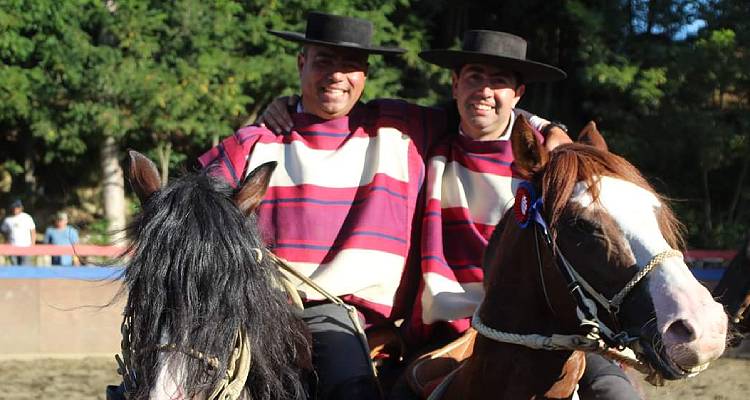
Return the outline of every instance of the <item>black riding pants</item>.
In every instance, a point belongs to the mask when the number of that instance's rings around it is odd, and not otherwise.
[[[641,398],[625,373],[618,365],[596,353],[586,353],[586,368],[583,376],[579,382],[579,396],[581,400],[636,400]]]
[[[333,304],[323,304],[306,308],[303,313],[303,318],[307,324],[313,339],[313,361],[318,378],[317,387],[311,398],[322,400],[356,399],[369,400],[376,400],[381,398],[379,388],[371,371],[369,355],[364,348],[353,324],[344,308]]]

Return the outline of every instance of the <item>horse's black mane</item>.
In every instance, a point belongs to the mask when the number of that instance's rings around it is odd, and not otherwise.
[[[263,248],[253,217],[247,218],[233,203],[234,190],[221,180],[204,173],[188,174],[153,194],[143,205],[142,211],[127,228],[130,260],[124,274],[128,298],[124,316],[132,320],[131,332],[132,364],[137,370],[139,387],[134,399],[148,398],[148,392],[158,373],[156,348],[167,340],[181,349],[193,349],[220,358],[219,371],[211,370],[203,361],[190,357],[182,357],[186,362],[184,387],[189,397],[202,390],[210,391],[226,372],[226,363],[238,329],[244,329],[251,344],[251,368],[246,385],[252,399],[292,399],[305,398],[300,376],[309,365],[309,348],[303,326],[274,282],[277,272],[266,256],[258,263],[253,248]]]

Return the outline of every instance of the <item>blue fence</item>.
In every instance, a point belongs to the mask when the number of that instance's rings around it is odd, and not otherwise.
[[[55,266],[0,266],[0,279],[68,279],[97,281],[119,279],[123,273],[124,267],[81,266],[69,267]]]
[[[97,281],[104,280],[119,279],[124,269],[123,267],[78,266],[74,267],[48,266],[0,266],[0,279],[66,279],[89,280]],[[691,268],[691,271],[697,280],[706,281],[719,281],[726,270],[723,268]]]

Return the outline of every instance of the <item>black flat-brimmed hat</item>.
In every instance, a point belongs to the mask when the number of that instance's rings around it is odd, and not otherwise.
[[[522,38],[508,33],[488,30],[471,30],[464,33],[461,50],[440,49],[424,51],[419,54],[421,58],[430,63],[443,67],[454,69],[466,64],[486,64],[506,68],[520,74],[525,82],[549,82],[563,79],[567,76],[565,72],[553,66],[538,62],[527,60],[526,55],[527,42]]]
[[[318,12],[310,12],[307,17],[306,31],[304,34],[296,32],[269,30],[269,33],[290,41],[350,49],[376,54],[395,54],[402,53],[406,50],[396,47],[386,47],[371,45],[373,26],[371,22],[363,19],[329,14]]]

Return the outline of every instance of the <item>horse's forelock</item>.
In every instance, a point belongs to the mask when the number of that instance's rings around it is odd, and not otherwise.
[[[275,269],[265,260],[259,264],[252,249],[263,247],[253,220],[244,216],[232,202],[233,189],[215,177],[201,173],[187,175],[174,181],[145,202],[142,211],[129,226],[130,251],[124,286],[129,292],[125,315],[132,319],[132,344],[134,348],[134,361],[146,386],[153,383],[157,372],[155,348],[162,343],[164,333],[180,348],[191,348],[220,358],[220,371],[209,372],[205,363],[189,357],[185,384],[190,390],[210,388],[223,375],[237,329],[245,329],[250,340],[252,365],[247,387],[253,386],[252,398],[271,399],[293,396],[302,390],[300,384],[294,382],[299,370],[294,358],[305,349],[306,340],[287,304],[274,285]],[[147,396],[147,391],[135,397]]]
[[[658,223],[664,237],[673,248],[680,249],[684,248],[683,227],[676,218],[668,204],[667,198],[658,194],[636,168],[625,159],[612,153],[600,150],[591,146],[580,144],[567,144],[559,147],[551,153],[551,158],[540,178],[544,203],[550,226],[554,228],[566,208],[575,186],[579,182],[585,182],[594,202],[598,199],[599,194],[596,179],[601,176],[609,176],[631,182],[653,193],[660,201],[661,207],[657,215]]]

